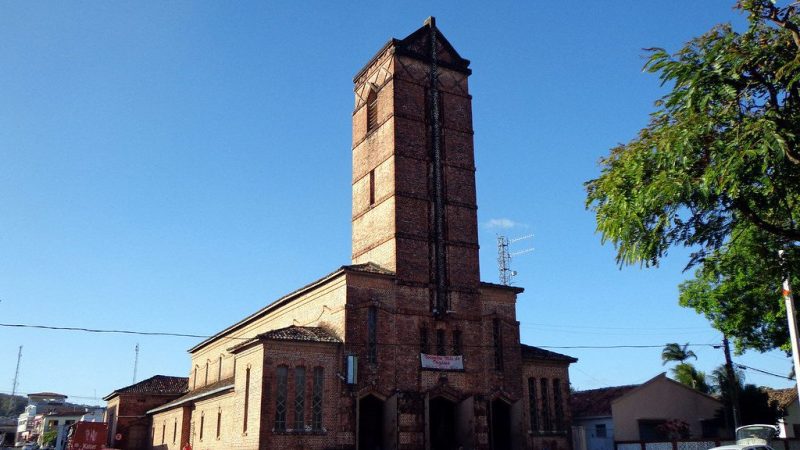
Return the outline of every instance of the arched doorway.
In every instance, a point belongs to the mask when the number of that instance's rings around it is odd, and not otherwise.
[[[453,402],[443,397],[436,397],[429,400],[429,431],[431,450],[456,450],[458,447],[458,438],[456,435],[456,404]]]
[[[384,432],[383,428],[384,422],[384,402],[378,398],[372,395],[367,395],[359,400],[358,409],[358,441],[357,446],[358,450],[378,450],[383,449]]]
[[[498,397],[490,403],[490,438],[492,450],[511,450],[511,409],[509,404]]]

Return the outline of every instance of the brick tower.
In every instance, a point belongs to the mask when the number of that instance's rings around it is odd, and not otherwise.
[[[434,18],[429,18],[423,27],[402,40],[391,39],[354,78],[356,101],[353,117],[353,263],[373,262],[397,274],[398,283],[430,288],[430,310],[437,318],[459,308],[457,293],[476,293],[479,281],[476,195],[471,100],[468,89],[469,61],[460,56],[436,27]]]
[[[278,448],[320,450],[474,450],[569,449],[569,365],[576,359],[520,343],[515,301],[523,289],[479,281],[475,176],[471,100],[467,82],[472,70],[430,19],[408,37],[388,41],[354,78],[352,213],[352,262],[278,299],[191,348],[189,391],[184,396],[151,410],[150,446],[178,450],[186,444],[208,450],[257,450]]]

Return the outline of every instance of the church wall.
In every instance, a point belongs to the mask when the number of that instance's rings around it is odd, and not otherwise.
[[[224,337],[219,338],[191,354],[192,362],[189,383],[190,389],[195,389],[218,381],[218,357],[224,355],[223,362],[222,379],[231,378],[235,372],[228,349],[242,342],[244,338],[252,338],[263,332],[293,325],[304,326],[324,326],[340,336],[344,335],[345,276],[341,275],[304,293],[289,303],[250,323],[230,332]],[[209,364],[209,376],[206,384],[205,369],[207,360]]]
[[[229,448],[239,450],[254,450],[259,449],[259,442],[263,424],[261,418],[262,414],[263,390],[264,362],[265,351],[260,343],[253,347],[236,354],[235,361],[234,393],[230,413],[226,414],[229,436]],[[193,426],[197,426],[200,422],[196,410],[193,416]]]
[[[152,416],[152,426],[151,435],[153,439],[152,445],[154,450],[180,450],[185,443],[189,441],[190,428],[189,426],[191,413],[188,408],[178,407],[169,410],[157,413]]]
[[[343,371],[343,356],[340,345],[331,343],[289,342],[269,341],[266,345],[263,364],[263,398],[261,411],[262,441],[266,446],[261,448],[287,448],[322,449],[331,448],[343,442],[348,445],[352,443],[352,433],[348,433],[352,426],[352,421],[348,415],[340,416],[340,411],[353,411],[348,407],[343,407],[341,393],[344,387],[340,376]],[[276,373],[279,366],[284,366],[288,369],[286,416],[286,430],[276,429],[277,386]],[[313,429],[313,402],[314,368],[323,368],[322,429]],[[295,414],[297,410],[296,400],[299,389],[303,391],[303,423],[298,425]],[[305,382],[302,387],[297,386],[295,369],[299,367],[305,368]]]
[[[236,448],[252,448],[243,444],[247,437],[242,434],[242,423],[236,420],[238,416],[234,407],[235,403],[235,396],[232,391],[223,395],[213,397],[197,402],[192,412],[193,424],[194,429],[190,436],[190,441],[194,450],[224,450]]]
[[[522,366],[523,408],[523,427],[529,449],[567,450],[571,448],[570,440],[571,418],[568,364],[564,363],[537,360],[533,361],[524,361]],[[558,427],[556,400],[556,396],[553,390],[553,380],[559,380],[560,386],[560,396],[561,428]],[[529,384],[529,379],[533,380],[535,388],[535,406],[534,411],[531,408]],[[542,379],[548,385],[547,400],[543,398],[541,388]],[[532,412],[537,414],[536,420],[532,424],[531,417]],[[549,419],[545,422],[543,414],[549,415]],[[547,422],[551,423],[550,427],[546,427]]]

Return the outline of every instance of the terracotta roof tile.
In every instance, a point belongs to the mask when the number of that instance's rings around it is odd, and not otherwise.
[[[62,394],[50,392],[41,392],[39,393],[32,393],[28,394],[28,397],[34,396],[43,397],[53,397],[66,398],[69,396]]]
[[[259,338],[270,340],[285,340],[296,341],[319,342],[339,343],[343,341],[326,329],[319,327],[307,327],[291,326],[289,327],[273,330],[260,334]]]
[[[211,395],[217,391],[223,392],[234,387],[234,378],[230,376],[230,378],[219,380],[213,383],[187,392],[180,397],[155,408],[149,412],[161,411],[190,402],[191,401],[206,397],[206,394]]]
[[[188,377],[179,377],[160,375],[155,376],[131,385],[118,389],[103,398],[107,400],[116,395],[128,393],[139,394],[174,395],[185,393],[188,388]]]
[[[797,400],[797,388],[787,388],[785,389],[764,389],[768,396],[770,403],[775,403],[779,408],[784,410],[790,406],[793,402]]]
[[[640,385],[628,385],[573,392],[570,397],[571,407],[573,417],[596,417],[611,416],[611,402],[638,387]]]
[[[576,358],[536,347],[523,344],[520,344],[521,353],[523,359],[554,360],[574,363],[578,361]]]

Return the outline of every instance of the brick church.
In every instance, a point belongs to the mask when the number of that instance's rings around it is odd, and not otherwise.
[[[408,37],[388,41],[354,78],[355,103],[352,132],[352,264],[343,267],[273,302],[190,349],[191,365],[187,390],[181,397],[149,410],[151,448],[175,450],[190,445],[193,450],[230,449],[446,449],[570,449],[569,366],[576,359],[521,343],[515,305],[520,288],[479,281],[478,234],[471,98],[468,88],[469,61],[461,57],[430,19]]]

